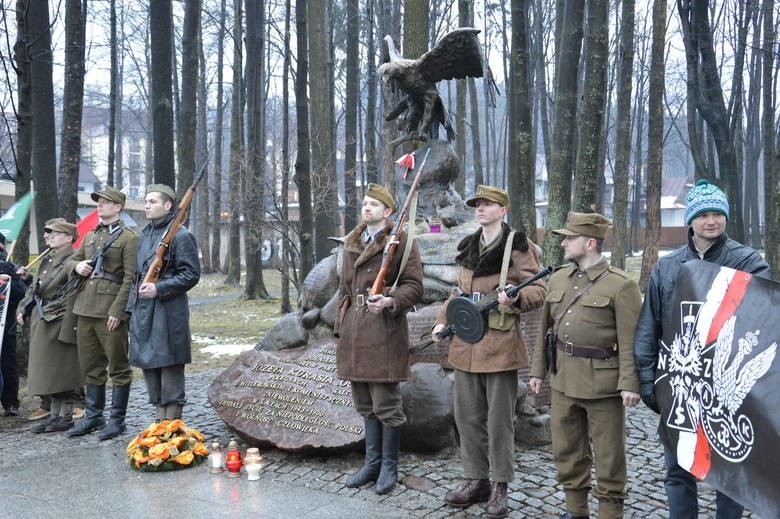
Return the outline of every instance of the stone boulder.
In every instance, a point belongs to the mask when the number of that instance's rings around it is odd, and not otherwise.
[[[293,452],[355,449],[364,436],[363,420],[354,409],[349,384],[338,380],[336,376],[336,344],[329,341],[322,341],[300,348],[278,352],[250,350],[242,353],[230,367],[214,379],[208,391],[208,399],[221,419],[249,441]]]
[[[401,429],[402,450],[421,452],[431,452],[454,446],[455,433],[454,428],[453,383],[439,364],[419,363],[412,366],[409,380],[401,384],[401,390],[407,422]]]
[[[255,347],[256,350],[275,351],[298,347],[306,344],[309,338],[309,333],[303,325],[300,312],[293,312],[282,317],[277,322],[258,342]]]
[[[337,261],[338,255],[332,254],[316,264],[306,277],[302,285],[299,301],[301,310],[305,312],[313,308],[323,307],[338,289]]]

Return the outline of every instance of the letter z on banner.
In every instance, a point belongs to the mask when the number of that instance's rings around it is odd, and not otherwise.
[[[740,271],[701,261],[692,261],[683,265],[675,287],[670,324],[664,331],[656,374],[656,395],[661,411],[660,436],[665,445],[676,453],[680,466],[725,493],[762,517],[780,517],[780,437],[780,367],[776,361],[777,345],[780,327],[777,311],[780,306],[780,284]]]

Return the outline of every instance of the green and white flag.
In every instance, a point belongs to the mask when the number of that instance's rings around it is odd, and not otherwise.
[[[5,237],[7,242],[12,242],[16,240],[29,214],[34,196],[34,192],[31,191],[24,195],[11,206],[0,218],[0,231]]]

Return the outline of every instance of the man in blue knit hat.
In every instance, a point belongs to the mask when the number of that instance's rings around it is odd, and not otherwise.
[[[685,262],[698,259],[754,274],[761,277],[771,278],[771,269],[757,251],[728,238],[725,231],[729,213],[728,201],[724,192],[706,180],[700,180],[689,192],[686,198],[685,222],[689,227],[687,244],[660,259],[654,268],[648,283],[643,305],[634,337],[635,364],[640,382],[640,392],[643,402],[656,413],[660,412],[655,396],[654,386],[655,372],[659,355],[659,342],[663,335],[663,328],[672,323],[672,300],[675,282],[681,267]],[[695,477],[680,466],[677,461],[676,453],[664,446],[666,467],[664,483],[669,503],[669,518],[696,518],[698,513],[697,482]],[[736,519],[742,517],[743,506],[717,490],[716,495],[716,519]]]

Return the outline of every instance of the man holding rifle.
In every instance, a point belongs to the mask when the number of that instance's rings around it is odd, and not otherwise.
[[[514,419],[518,388],[518,369],[528,365],[528,353],[517,320],[519,314],[540,307],[544,302],[545,284],[539,279],[510,298],[502,290],[498,295],[499,305],[489,312],[486,333],[473,345],[456,336],[451,339],[448,361],[455,369],[454,393],[455,419],[460,436],[461,454],[467,484],[460,490],[448,493],[444,500],[452,506],[463,507],[487,501],[486,513],[488,517],[503,517],[508,513],[507,484],[514,479]],[[475,302],[492,292],[531,278],[541,270],[535,246],[523,232],[514,232],[503,220],[509,205],[507,192],[497,187],[478,185],[474,197],[465,202],[474,209],[479,229],[459,242],[456,263],[460,266],[458,290],[445,304],[433,329],[432,339],[439,342],[445,329],[447,306],[453,298],[467,296]],[[490,484],[491,471],[495,485]]]
[[[581,519],[589,517],[588,494],[591,488],[591,466],[595,463],[596,485],[592,493],[598,499],[598,519],[618,519],[623,517],[626,479],[624,408],[636,405],[640,399],[638,378],[634,367],[633,350],[634,331],[641,306],[641,295],[637,284],[623,271],[610,265],[601,252],[610,222],[601,214],[571,212],[563,229],[552,230],[553,235],[563,236],[564,259],[569,263],[557,269],[550,279],[531,370],[530,389],[536,393],[540,392],[543,378],[550,372],[552,445],[558,480],[564,488],[566,509],[562,519]]]
[[[395,201],[387,188],[371,183],[362,201],[362,222],[346,236],[339,290],[340,296],[339,313],[333,334],[340,339],[337,350],[337,371],[339,379],[351,381],[354,406],[365,422],[366,453],[364,466],[347,481],[347,486],[354,488],[376,481],[375,493],[387,494],[396,485],[400,439],[400,426],[406,422],[398,383],[409,377],[409,345],[406,313],[422,297],[422,266],[417,245],[412,243],[408,260],[403,261],[408,235],[401,230],[398,234],[397,254],[392,255],[385,277],[394,287],[377,294],[370,293],[383,264],[383,251],[392,238],[393,224],[389,217],[395,210]]]
[[[180,418],[186,401],[184,370],[186,364],[191,362],[191,341],[187,292],[200,281],[200,267],[196,240],[189,230],[182,226],[178,227],[167,247],[161,244],[175,217],[173,212],[175,197],[174,189],[162,184],[148,185],[145,201],[145,215],[150,222],[142,231],[136,257],[136,270],[127,309],[130,314],[130,361],[132,365],[142,369],[151,404],[155,406],[155,417],[157,421]],[[159,281],[151,282],[144,279],[157,255],[159,247],[165,248]]]
[[[77,316],[77,343],[79,362],[85,381],[86,412],[84,418],[66,433],[70,436],[80,436],[100,429],[99,440],[105,440],[116,437],[127,429],[124,422],[132,377],[128,356],[127,315],[125,310],[134,268],[138,234],[125,226],[120,217],[126,199],[124,193],[107,186],[103,191],[91,193],[91,197],[96,203],[100,223],[93,231],[89,232],[66,266],[71,275],[86,278],[74,302],[73,314]],[[103,415],[105,404],[105,385],[109,376],[113,383],[110,417],[107,425]]]

